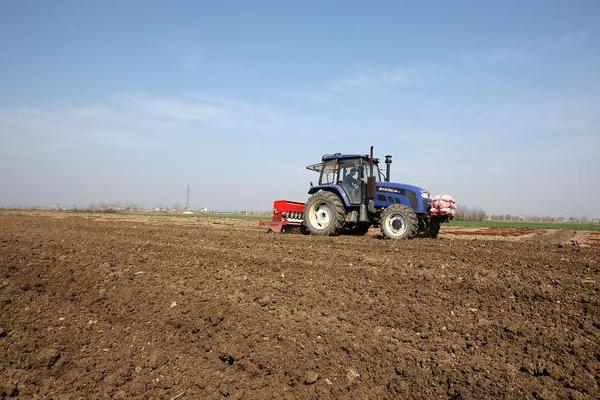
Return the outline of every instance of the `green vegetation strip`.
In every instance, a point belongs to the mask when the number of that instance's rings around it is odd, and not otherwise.
[[[596,231],[600,230],[600,224],[593,224],[563,223],[528,222],[522,221],[495,221],[486,220],[482,221],[451,221],[444,226],[457,227],[484,228],[526,228],[555,229],[586,230],[592,230]]]

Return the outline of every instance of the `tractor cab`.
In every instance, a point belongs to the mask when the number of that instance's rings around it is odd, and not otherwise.
[[[366,183],[370,170],[369,155],[347,154],[335,153],[337,154],[324,155],[321,162],[307,166],[308,169],[319,173],[318,185],[312,187],[309,191],[310,195],[321,188],[327,190],[336,188],[341,189],[340,193],[343,197],[345,204],[350,207],[361,205],[363,194],[361,190],[362,183]],[[376,182],[381,180],[382,176],[378,166],[378,159],[373,159],[373,165],[375,172],[374,176]]]

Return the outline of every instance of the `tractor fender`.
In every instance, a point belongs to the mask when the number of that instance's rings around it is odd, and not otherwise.
[[[350,208],[351,204],[348,197],[343,189],[337,185],[317,185],[319,186],[314,186],[309,189],[308,194],[311,195],[319,191],[328,191],[333,193],[337,195],[341,199],[344,204],[345,208]]]

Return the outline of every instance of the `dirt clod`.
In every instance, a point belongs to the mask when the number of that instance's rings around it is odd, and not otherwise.
[[[50,368],[54,365],[59,358],[60,357],[60,353],[57,349],[53,348],[42,348],[33,356],[32,360],[32,364],[37,367],[41,367]]]
[[[346,377],[349,383],[352,383],[357,380],[360,376],[360,374],[353,368],[348,368],[346,373]]]
[[[267,297],[262,297],[257,300],[257,302],[258,304],[263,307],[269,304],[270,302],[269,298]]]
[[[308,371],[306,371],[304,375],[304,383],[308,385],[314,384],[318,379],[319,378],[319,374],[317,372],[310,370]]]
[[[224,317],[223,315],[214,315],[209,317],[209,321],[212,326],[216,326],[223,321]]]
[[[4,382],[0,383],[0,399],[17,397],[19,393],[18,387],[18,383],[17,382],[7,381],[8,382]]]

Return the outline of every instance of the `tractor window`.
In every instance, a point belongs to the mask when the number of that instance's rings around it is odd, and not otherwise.
[[[361,180],[359,179],[368,175],[364,175],[367,172],[360,159],[349,159],[341,161],[339,169],[340,173],[339,178],[339,182],[344,182],[342,181],[352,179]]]
[[[378,163],[374,163],[374,171],[373,173],[376,181],[379,182],[383,181],[383,174],[379,168],[379,164]],[[367,175],[368,177],[369,171],[368,163],[365,168],[367,168],[365,170]]]
[[[365,179],[365,182],[370,173],[370,169],[369,164],[367,160],[365,160],[360,167],[358,167],[360,170],[360,177]],[[374,167],[373,172],[376,182],[381,182],[382,180],[382,174],[377,163],[374,163]]]
[[[364,165],[361,159],[347,159],[340,162],[338,183],[342,186],[352,204],[359,204],[361,200],[361,183],[365,175]]]
[[[378,164],[375,164],[374,168],[375,166],[374,175],[376,176],[376,180],[380,182],[386,181],[385,180],[385,175],[380,169]]]
[[[369,164],[367,160],[359,159],[350,159],[346,160],[340,161],[339,166],[339,172],[338,183],[342,183],[345,180],[349,180],[352,174],[356,179],[367,181],[366,180],[369,175],[370,171]],[[375,180],[379,182],[382,181],[382,174],[377,163],[374,163],[374,174]]]
[[[332,160],[324,163],[322,169],[320,180],[320,185],[334,184],[336,181],[337,168],[337,164],[336,160]]]

